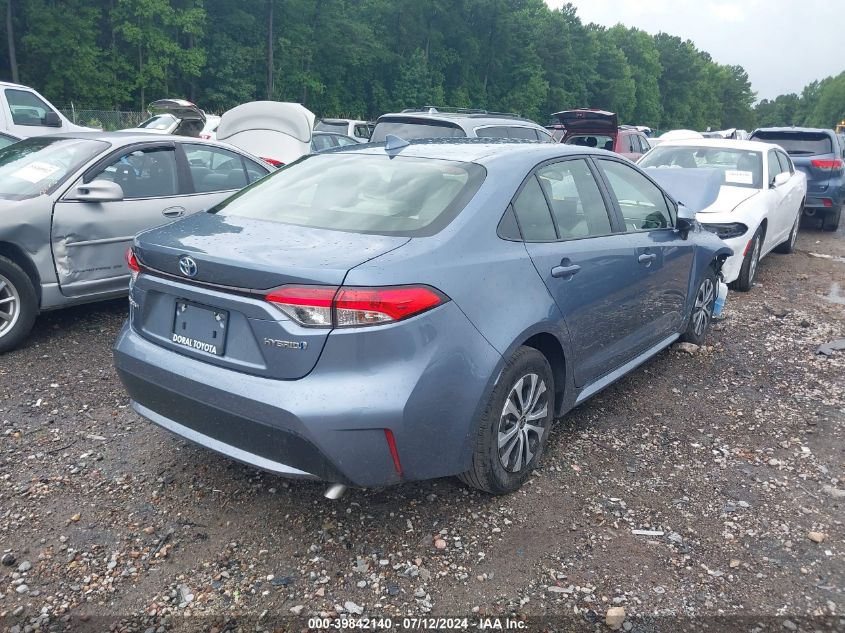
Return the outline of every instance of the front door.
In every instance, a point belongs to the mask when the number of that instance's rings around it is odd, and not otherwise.
[[[580,387],[613,370],[626,360],[631,336],[637,329],[637,315],[641,310],[642,296],[636,285],[636,260],[634,248],[628,237],[620,232],[606,205],[590,165],[584,158],[578,158],[541,166],[525,183],[513,206],[528,253],[560,310],[570,334],[573,353],[572,363],[576,385]]]
[[[180,178],[174,143],[169,142],[136,146],[111,157],[106,163],[94,167],[83,176],[83,181],[106,180],[120,184],[124,199],[110,202],[92,202],[71,200],[76,184],[55,204],[51,234],[52,249],[61,291],[67,297],[79,297],[92,294],[119,293],[127,289],[129,276],[124,259],[126,251],[137,233],[163,224],[185,215],[184,199],[185,179]]]
[[[638,304],[640,312],[636,316],[636,329],[631,341],[633,353],[642,352],[681,329],[683,322],[694,257],[694,245],[687,235],[675,230],[675,207],[662,190],[633,166],[618,160],[598,159],[596,162],[605,178],[614,203],[624,223],[626,237],[635,250],[634,271],[635,283],[641,294],[641,300]]]

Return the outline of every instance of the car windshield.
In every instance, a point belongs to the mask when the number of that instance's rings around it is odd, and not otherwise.
[[[21,200],[35,197],[45,193],[51,193],[70,175],[92,158],[109,147],[108,142],[89,139],[61,138],[40,136],[23,140],[0,149],[0,198],[8,200]]]
[[[832,140],[828,134],[821,132],[790,132],[758,131],[753,136],[753,140],[765,141],[779,145],[792,156],[828,154],[833,152]]]
[[[177,122],[177,118],[169,114],[163,114],[154,116],[141,123],[138,127],[154,130],[166,130],[172,126]]]
[[[582,135],[574,135],[567,138],[566,137],[565,144],[583,146],[613,151],[614,141],[613,137],[604,135],[588,134]]]
[[[463,138],[467,135],[461,128],[450,124],[433,121],[427,122],[394,120],[378,121],[370,139],[373,143],[385,141],[387,135],[391,134],[406,140],[433,138]]]
[[[690,145],[678,146],[659,145],[646,154],[638,163],[640,167],[699,168],[719,169],[724,173],[724,184],[731,186],[760,189],[762,185],[762,157],[761,152],[720,147],[694,146]]]
[[[346,134],[348,130],[348,124],[345,122],[333,122],[319,121],[315,126],[314,130]]]
[[[483,167],[470,163],[397,156],[333,153],[307,156],[277,171],[220,204],[209,212],[272,221],[301,226],[352,232],[416,237],[434,234],[448,224],[473,197],[487,174]]]

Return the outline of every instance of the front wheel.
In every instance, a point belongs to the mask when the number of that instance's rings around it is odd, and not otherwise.
[[[687,342],[697,345],[703,345],[712,322],[713,310],[718,290],[718,277],[713,267],[709,267],[696,292],[694,302],[687,329],[680,337],[681,342]]]
[[[458,477],[468,485],[494,495],[510,493],[520,488],[530,475],[542,453],[554,414],[555,389],[553,373],[546,357],[534,348],[520,347],[506,364],[490,398],[477,431],[471,469]]]
[[[733,288],[739,291],[745,292],[749,291],[752,287],[760,257],[762,245],[762,229],[758,228],[754,235],[745,255],[743,261],[738,278],[732,284]]]
[[[38,310],[37,299],[34,288],[29,278],[23,270],[14,262],[0,255],[0,354],[16,348],[25,338],[31,330]]]

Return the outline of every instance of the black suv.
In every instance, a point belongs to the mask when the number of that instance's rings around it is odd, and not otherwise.
[[[796,168],[804,172],[807,178],[807,191],[803,215],[821,219],[824,230],[835,231],[838,227],[845,198],[845,147],[840,137],[832,130],[824,129],[789,127],[758,128],[751,134],[751,139],[779,145],[789,154]]]
[[[532,121],[514,114],[470,109],[452,109],[429,106],[421,109],[407,109],[397,113],[384,114],[378,118],[370,142],[383,142],[389,133],[406,140],[432,138],[507,138],[545,142],[555,142],[548,130]]]

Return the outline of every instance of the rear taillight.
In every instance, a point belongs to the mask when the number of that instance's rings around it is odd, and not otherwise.
[[[285,286],[266,295],[265,299],[275,305],[294,321],[306,327],[352,327],[376,325],[398,321],[417,315],[448,301],[448,297],[427,285],[412,286],[375,287],[371,288],[357,287],[307,286]]]
[[[843,168],[843,161],[837,158],[835,159],[815,159],[811,160],[812,166],[820,169],[831,170],[837,170]]]
[[[126,263],[131,275],[132,281],[136,279],[141,270],[141,268],[137,258],[132,248],[128,248],[125,254]]]
[[[285,163],[276,159],[271,158],[267,157],[260,157],[264,162],[275,168],[283,167]]]

